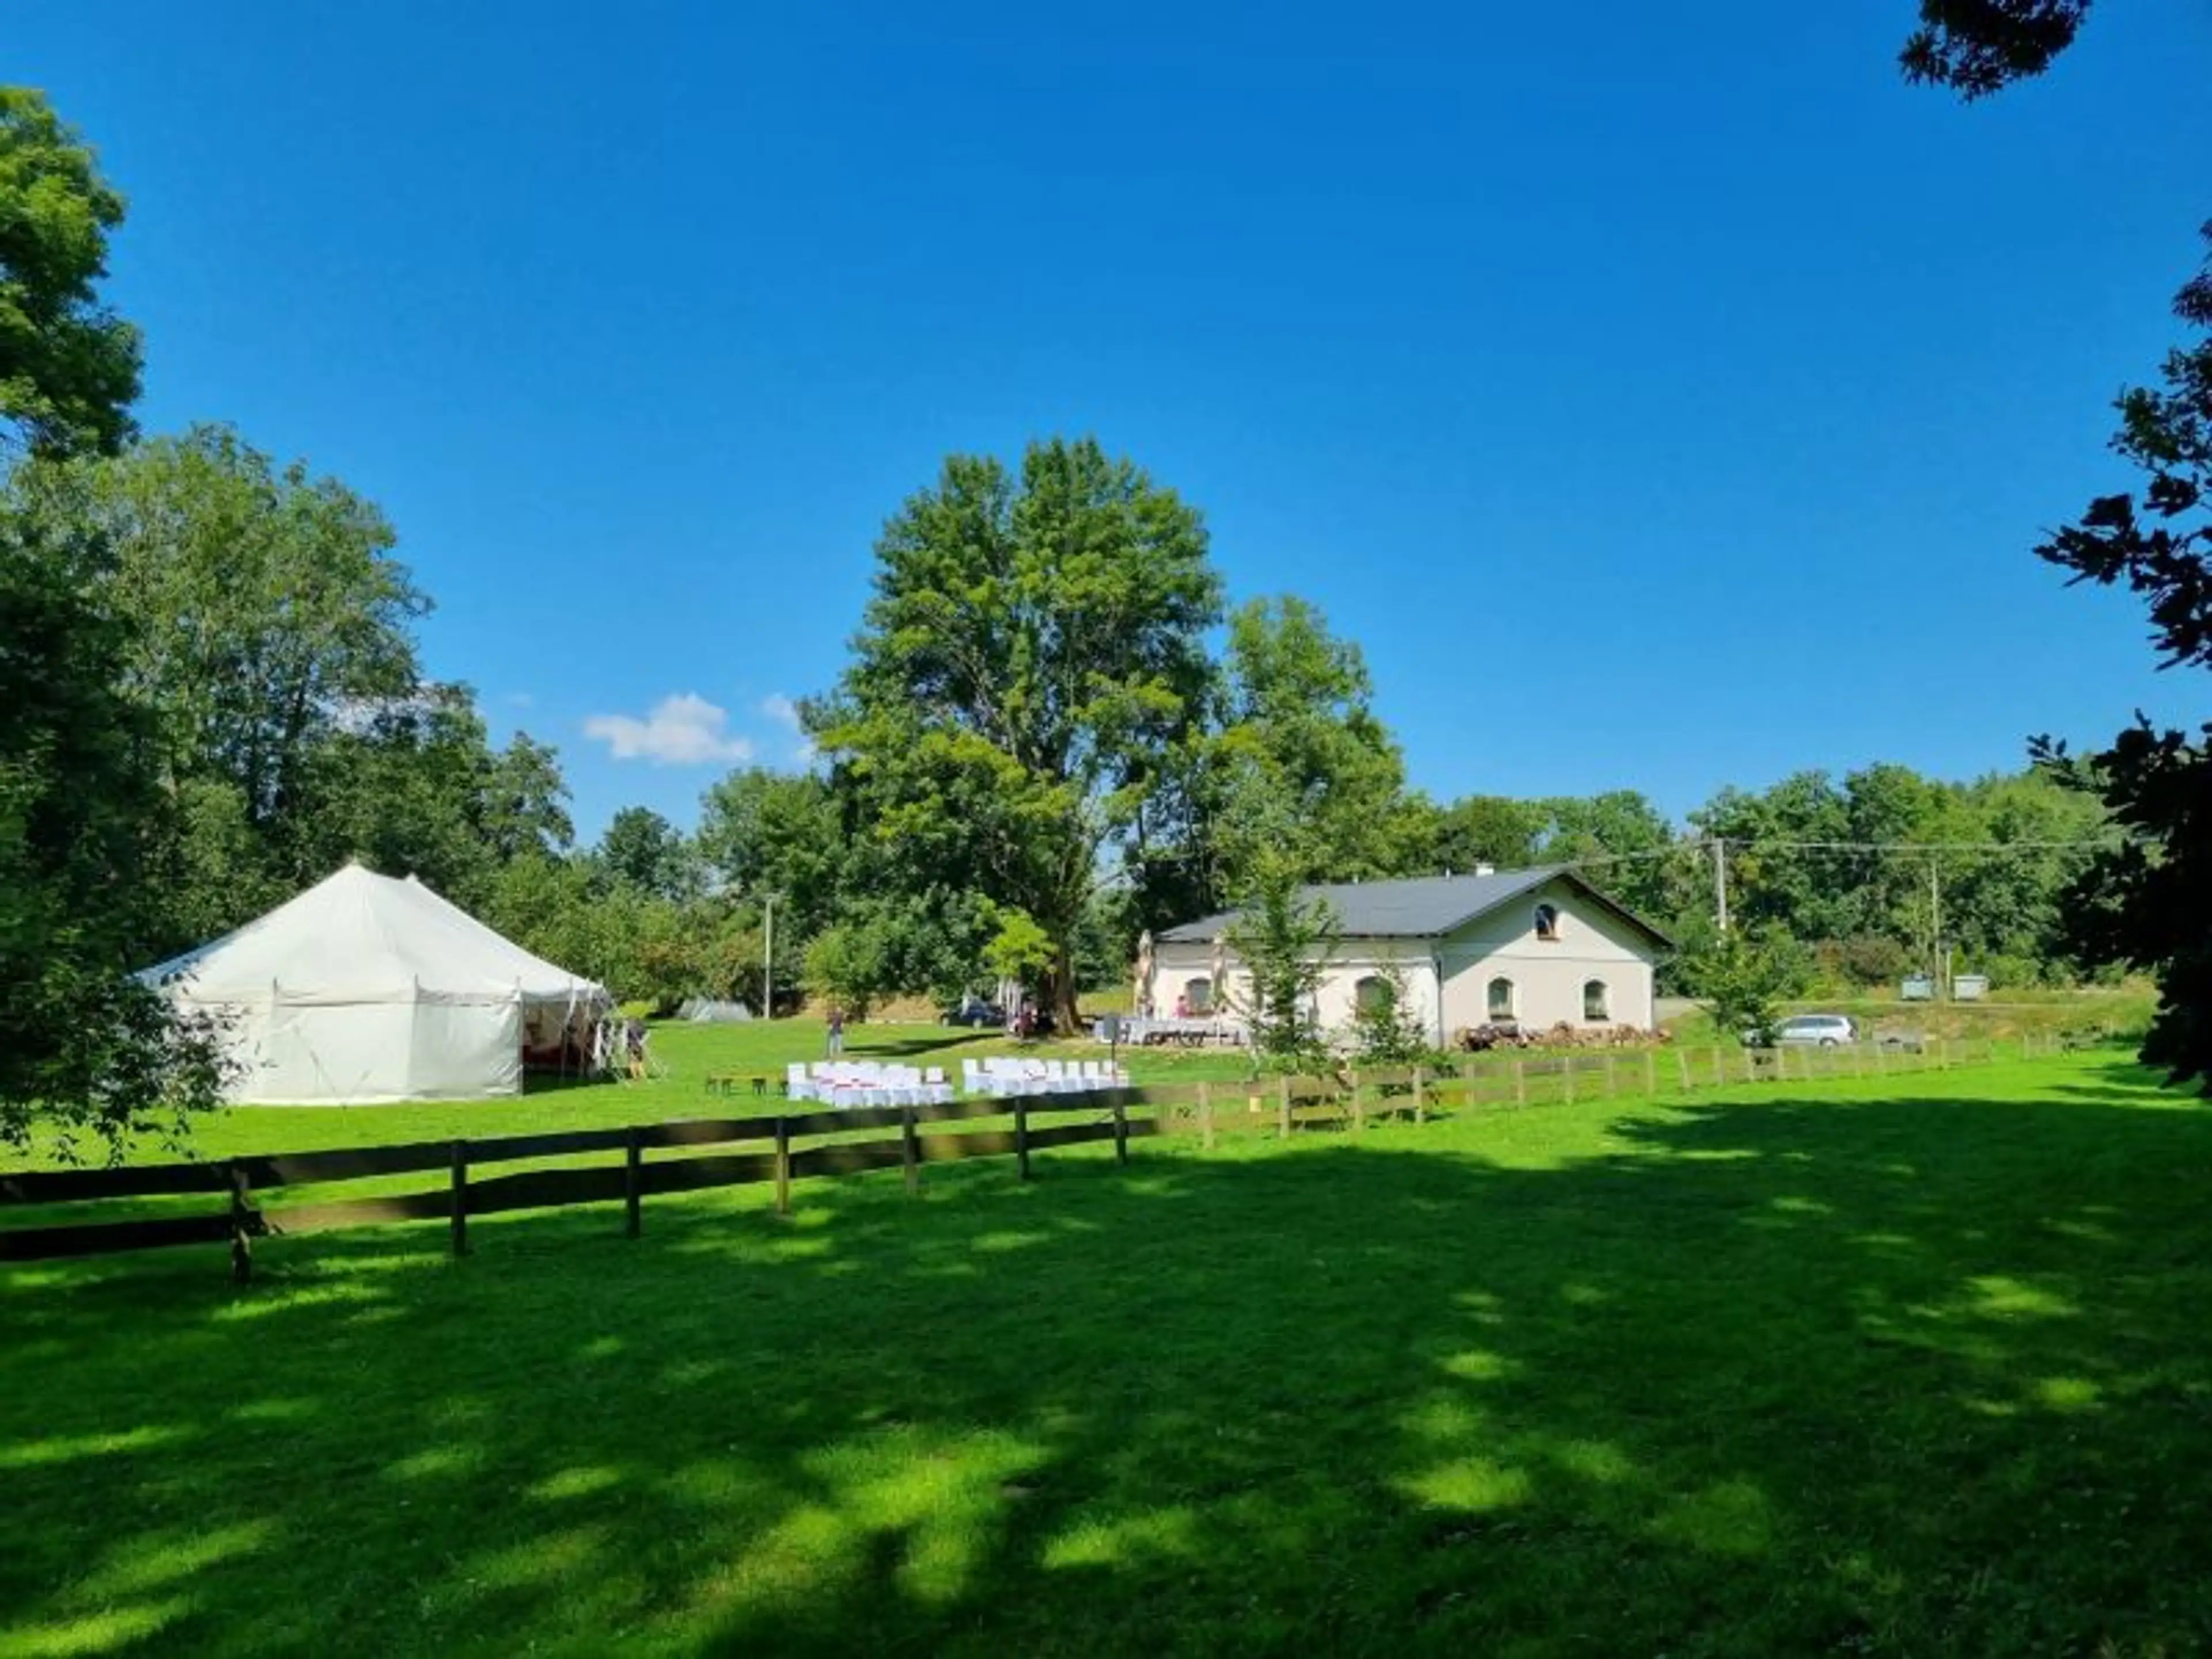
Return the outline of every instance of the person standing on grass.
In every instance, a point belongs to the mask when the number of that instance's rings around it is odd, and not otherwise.
[[[841,1055],[843,1049],[845,1015],[842,1006],[832,1006],[828,1013],[827,1023],[826,1054],[833,1058]]]

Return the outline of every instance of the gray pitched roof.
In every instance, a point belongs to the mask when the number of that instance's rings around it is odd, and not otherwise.
[[[1599,903],[1667,946],[1672,944],[1667,936],[1608,897],[1570,866],[1559,866],[1465,876],[1443,876],[1310,886],[1300,889],[1301,898],[1325,900],[1335,914],[1340,932],[1346,937],[1437,937],[1450,933],[1469,921],[1556,878],[1571,882]],[[1164,942],[1203,942],[1213,939],[1235,921],[1237,912],[1223,912],[1169,928],[1158,936]]]

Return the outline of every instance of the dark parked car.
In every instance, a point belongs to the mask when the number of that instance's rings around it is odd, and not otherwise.
[[[942,1014],[943,1023],[949,1025],[977,1028],[1004,1029],[1007,1024],[1004,1009],[993,1003],[972,998]]]

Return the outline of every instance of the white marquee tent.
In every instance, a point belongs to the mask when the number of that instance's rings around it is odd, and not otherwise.
[[[226,1020],[239,1073],[229,1093],[234,1102],[332,1104],[489,1097],[520,1092],[526,1050],[589,1054],[592,1028],[610,1006],[605,988],[533,956],[410,878],[393,880],[352,864],[254,921],[143,974],[185,1009],[213,1012]]]

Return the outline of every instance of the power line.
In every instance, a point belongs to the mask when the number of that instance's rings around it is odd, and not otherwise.
[[[2033,839],[2002,841],[1932,842],[1894,842],[1799,841],[1718,837],[1689,845],[1705,845],[1717,839],[1741,850],[1829,850],[1900,853],[1926,854],[1947,852],[1994,852],[2112,848],[2118,843],[2114,836],[2097,838],[2060,841]]]
[[[1559,861],[1565,866],[1576,867],[1662,859],[1703,853],[1719,844],[1740,853],[1779,850],[1881,852],[1924,855],[1948,852],[1997,852],[2108,848],[2117,846],[2120,838],[2110,837],[2066,841],[2034,839],[1974,842],[1878,842],[1809,841],[1735,837],[1702,837],[1674,842],[1665,848],[1618,854],[1601,853],[1564,858]]]

